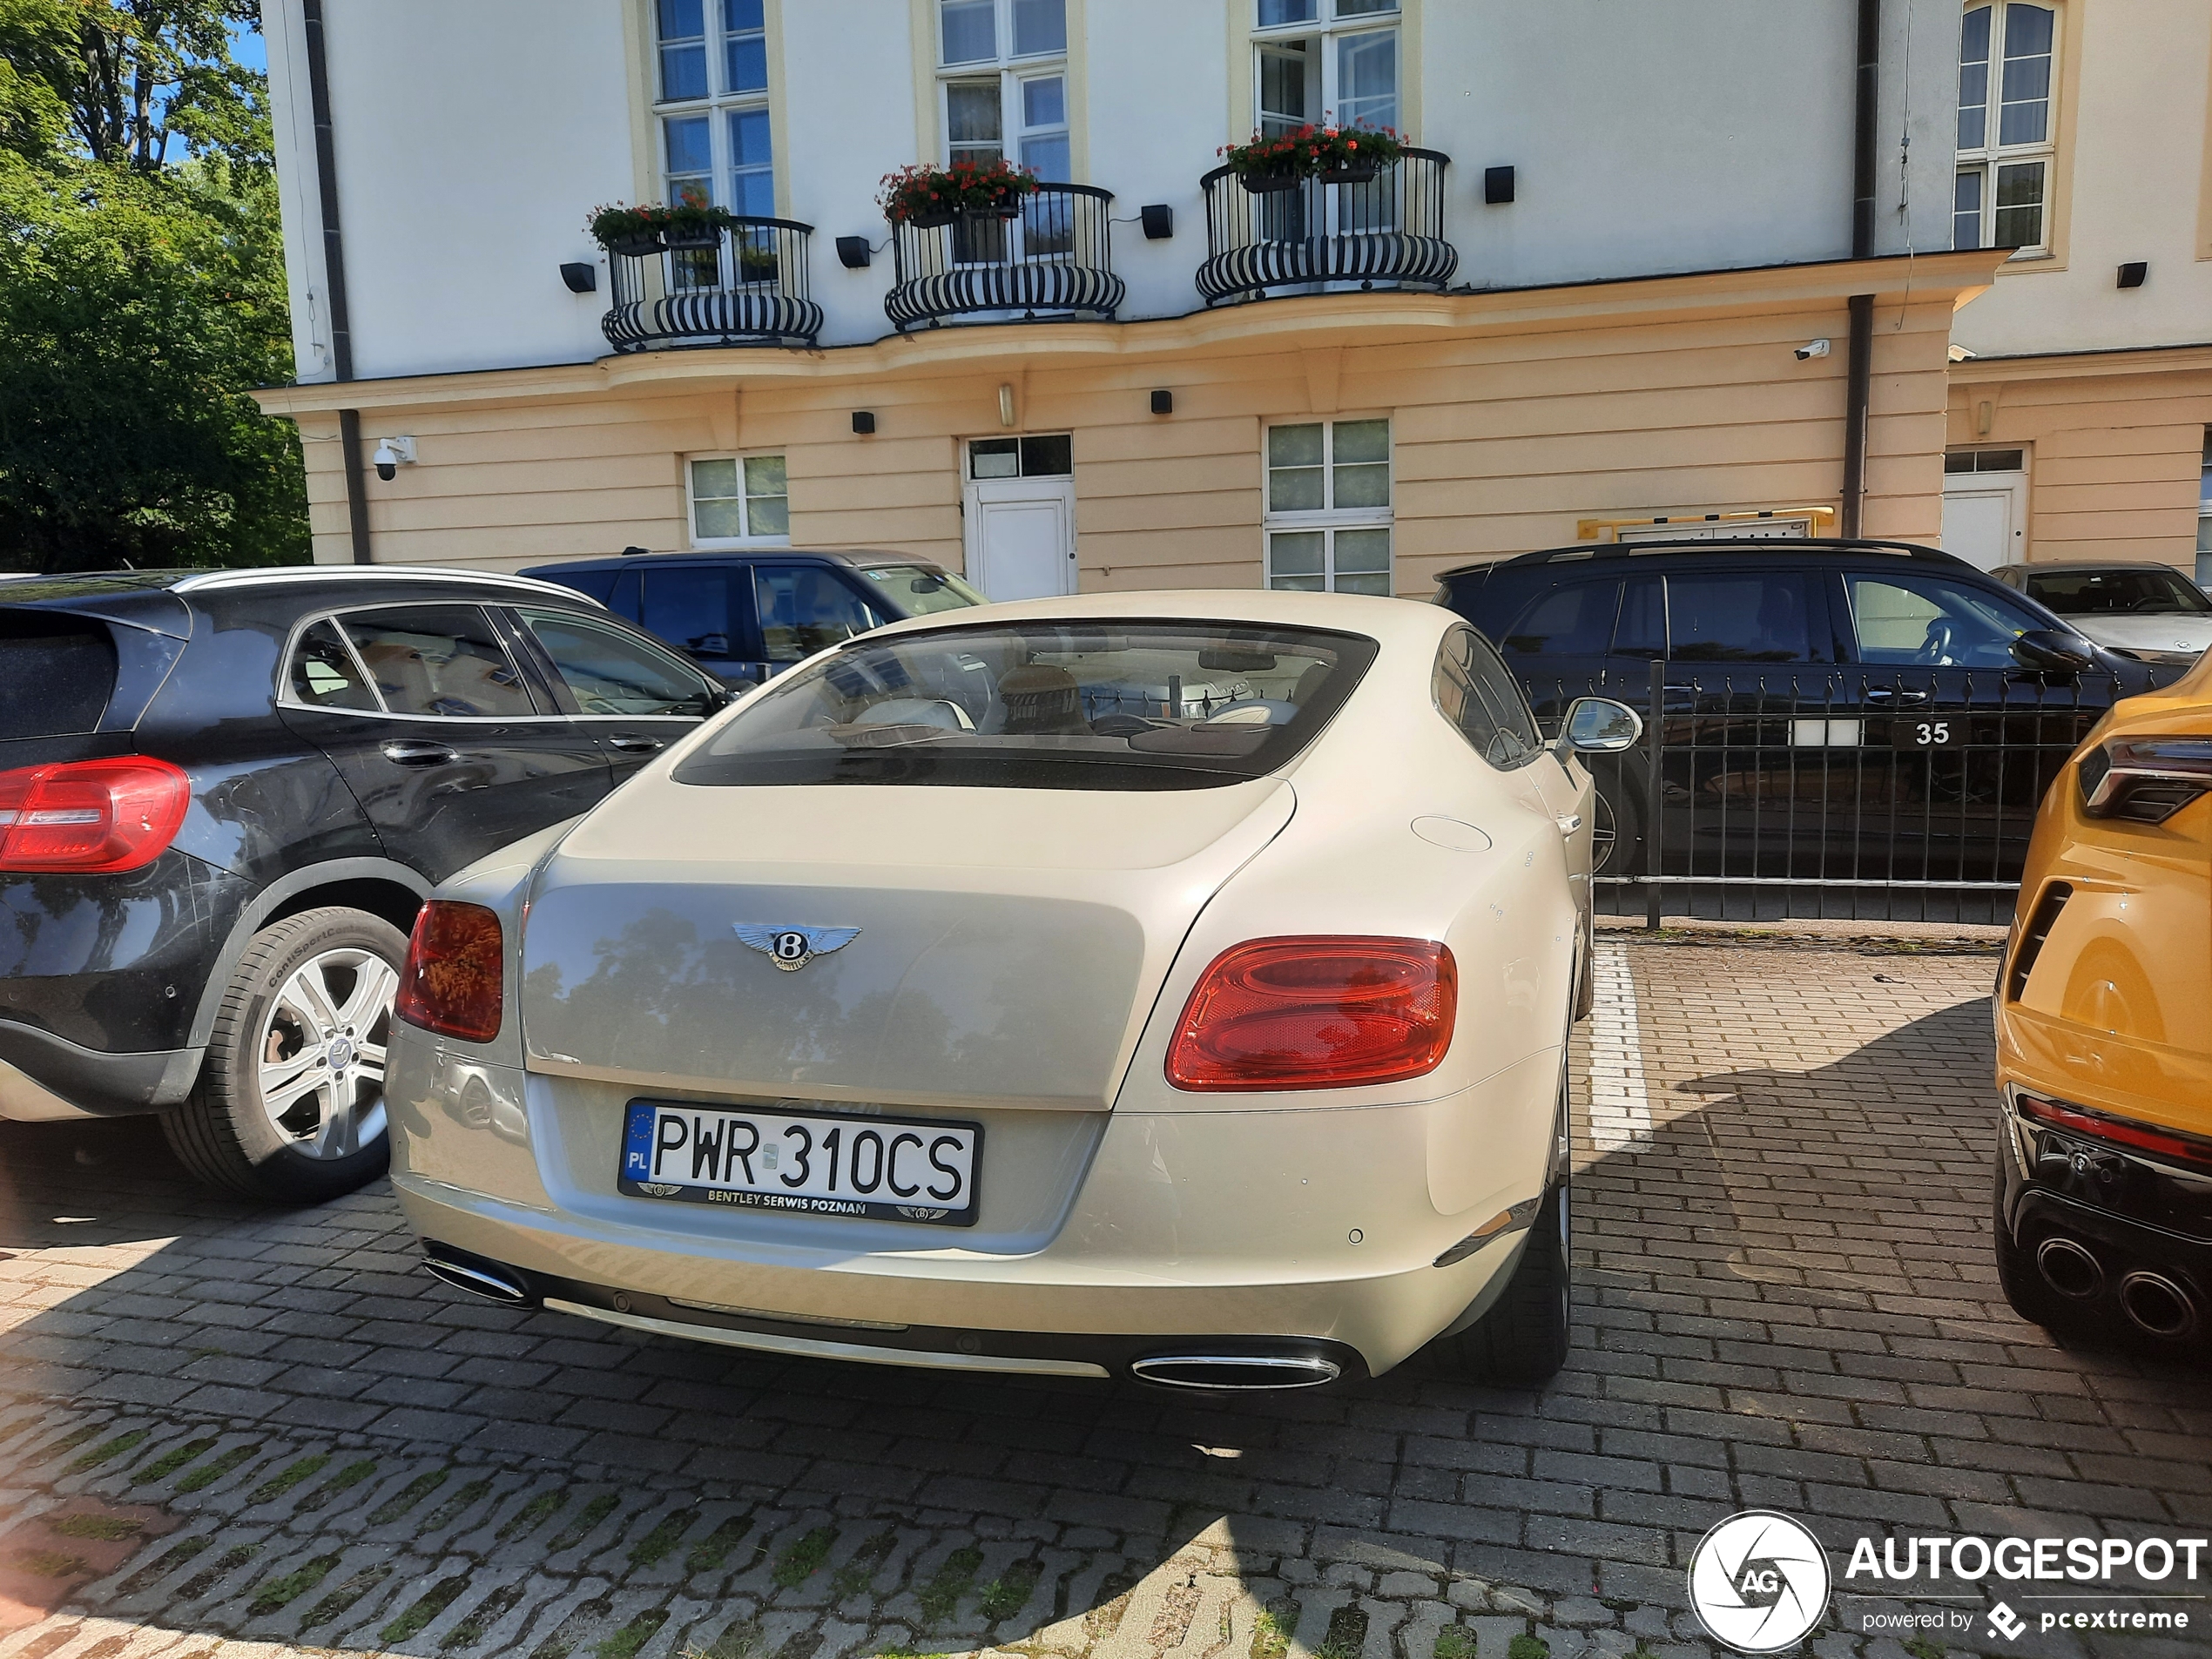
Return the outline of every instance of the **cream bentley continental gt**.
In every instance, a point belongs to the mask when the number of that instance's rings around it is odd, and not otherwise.
[[[1590,780],[1574,752],[1632,744],[1639,724],[1627,707],[1587,699],[1548,745],[1491,645],[1448,610],[1397,600],[1305,593],[1173,593],[1030,602],[891,625],[813,656],[677,744],[585,817],[528,839],[444,884],[420,915],[401,980],[388,1086],[395,1181],[435,1274],[482,1295],[643,1331],[790,1355],[1228,1390],[1296,1387],[1380,1373],[1426,1346],[1468,1375],[1533,1385],[1561,1364],[1568,1344],[1566,1035],[1588,1001]]]

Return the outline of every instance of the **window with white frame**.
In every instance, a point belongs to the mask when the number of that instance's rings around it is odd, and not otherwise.
[[[1387,597],[1393,592],[1390,422],[1387,418],[1273,425],[1266,433],[1265,582],[1271,590],[1358,593]]]
[[[2212,426],[2205,429],[2195,554],[2195,577],[2199,584],[2212,590]]]
[[[688,470],[693,545],[740,543],[784,545],[789,543],[789,515],[786,457],[781,455],[760,455],[739,457],[708,457],[691,460]]]
[[[939,0],[939,91],[948,163],[966,159],[985,166],[1003,159],[1030,169],[1047,182],[1069,182],[1070,167],[1065,0]]]
[[[656,0],[659,122],[666,200],[721,206],[736,214],[768,217],[775,212],[764,0]]]
[[[1269,138],[1324,122],[1401,131],[1399,0],[1247,0],[1255,6],[1255,109],[1258,130]]]
[[[1960,249],[1990,246],[2040,251],[2048,246],[2056,131],[2054,65],[2058,15],[2054,8],[2022,0],[1971,5],[1963,13],[1959,56],[1958,126],[1952,246]]]

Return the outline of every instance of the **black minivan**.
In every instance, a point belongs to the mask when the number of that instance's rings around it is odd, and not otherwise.
[[[889,622],[988,603],[982,594],[931,561],[887,552],[828,552],[781,550],[631,554],[532,567],[521,574],[583,591],[691,656],[700,666],[732,686],[757,685],[815,652]]]
[[[1616,877],[1649,872],[1643,837],[1655,799],[1662,805],[1666,868],[1683,875],[1999,884],[2015,874],[2047,771],[2055,767],[2112,702],[2173,677],[2086,640],[2041,606],[1962,561],[1932,548],[1877,540],[1749,538],[1572,545],[1446,571],[1433,598],[1471,621],[1499,645],[1548,729],[1576,696],[1601,695],[1650,711],[1654,664],[1661,664],[1662,775],[1654,782],[1646,750],[1600,770],[1596,864]]]
[[[664,745],[689,733],[733,696],[688,661],[572,590],[516,577],[459,571],[337,567],[0,577],[0,1118],[34,1121],[158,1112],[172,1150],[199,1177],[247,1195],[287,1203],[335,1197],[381,1172],[385,1158],[384,1047],[408,928],[433,885],[515,840],[585,812]]]

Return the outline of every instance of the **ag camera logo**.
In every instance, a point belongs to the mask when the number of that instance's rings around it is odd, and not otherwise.
[[[1797,1644],[1820,1622],[1828,1606],[1831,1581],[1826,1553],[1817,1537],[1799,1521],[1771,1511],[1748,1511],[1729,1517],[1706,1534],[1691,1554],[1688,1591],[1704,1627],[1719,1641],[1742,1652],[1757,1655],[1775,1653]]]

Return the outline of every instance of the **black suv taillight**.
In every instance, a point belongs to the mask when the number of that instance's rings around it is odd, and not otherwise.
[[[2084,812],[2091,816],[2115,818],[2149,824],[2159,824],[2212,789],[2212,738],[2192,736],[2112,738],[2085,753],[2076,767]]]

